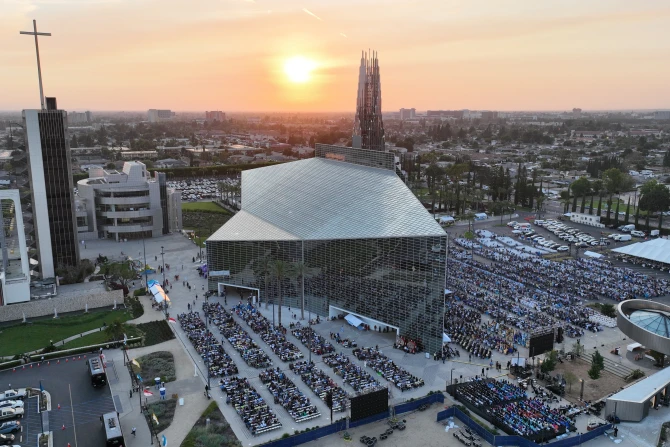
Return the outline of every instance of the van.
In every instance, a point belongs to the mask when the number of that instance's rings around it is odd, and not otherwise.
[[[612,239],[618,242],[630,241],[632,238],[632,236],[628,234],[623,234],[625,235],[620,234],[616,234]]]
[[[24,413],[24,409],[22,408],[9,408],[5,407],[5,408],[0,409],[0,420],[12,419],[20,417],[22,417]]]
[[[655,230],[651,230],[650,235],[652,237],[658,237],[660,235],[660,231],[657,229]]]
[[[625,225],[619,228],[623,232],[630,232],[636,229],[634,224],[628,224],[630,225]]]

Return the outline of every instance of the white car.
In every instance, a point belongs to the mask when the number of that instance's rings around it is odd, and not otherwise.
[[[569,250],[569,247],[567,246],[561,246],[556,249],[556,250],[560,252],[564,252]]]
[[[644,237],[646,236],[644,232],[642,231],[636,230],[632,230],[630,234],[633,236],[638,237]]]
[[[11,400],[22,399],[26,397],[27,396],[27,392],[25,388],[21,388],[19,389],[14,389],[6,390],[5,392],[1,393],[0,394],[0,401]]]
[[[0,402],[0,408],[23,408],[24,406],[24,402],[19,400],[8,400]]]
[[[514,221],[511,221],[507,223],[507,226],[510,227],[514,227],[518,225],[518,222]]]

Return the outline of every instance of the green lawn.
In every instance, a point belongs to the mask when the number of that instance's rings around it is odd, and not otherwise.
[[[51,339],[55,342],[83,332],[101,327],[103,322],[108,324],[117,319],[125,322],[131,318],[130,314],[121,310],[113,311],[109,310],[73,316],[61,317],[55,320],[51,319],[38,320],[26,325],[22,324],[0,328],[0,356],[6,356],[19,354],[43,348],[49,345]]]
[[[195,211],[210,212],[226,214],[231,214],[229,211],[214,202],[186,202],[182,204],[182,211],[190,212]]]
[[[93,345],[105,343],[108,337],[105,331],[101,331],[86,335],[82,337],[73,340],[60,347],[59,345],[59,349],[70,349]],[[127,324],[125,326],[126,330],[125,334],[130,338],[142,335],[135,325]]]

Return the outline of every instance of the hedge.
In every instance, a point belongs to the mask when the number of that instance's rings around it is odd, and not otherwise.
[[[114,348],[123,344],[122,340],[115,342],[109,342],[65,350],[56,351],[49,353],[32,355],[29,357],[31,361],[48,360],[61,357],[66,357],[70,355],[93,352],[97,351],[101,347],[106,349],[110,347]],[[142,337],[135,337],[127,339],[127,345],[130,345],[138,343],[142,341]]]

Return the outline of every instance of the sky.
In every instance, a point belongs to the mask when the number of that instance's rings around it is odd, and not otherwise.
[[[337,0],[0,0],[0,111],[40,107],[33,36],[19,35],[19,31],[32,31],[32,19],[37,19],[38,31],[53,33],[39,40],[45,96],[57,96],[59,107],[68,110],[141,110],[164,108],[180,111],[220,110],[230,112],[282,111],[287,112],[354,111],[361,50],[370,48],[378,51],[384,112],[401,108],[495,110],[610,110],[670,108],[668,77],[670,70],[670,1],[661,0]]]

